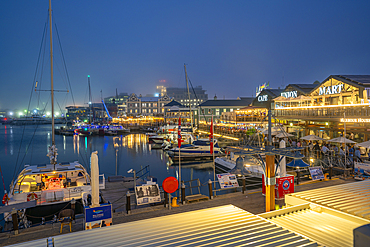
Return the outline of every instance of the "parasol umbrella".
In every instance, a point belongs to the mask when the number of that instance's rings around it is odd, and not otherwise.
[[[353,141],[345,138],[346,137],[339,137],[332,139],[326,141],[330,142],[345,143],[352,143],[350,144],[357,143]]]
[[[366,141],[361,143],[355,144],[358,146],[360,146],[366,148],[370,148],[370,141]]]
[[[294,160],[287,164],[286,165],[286,166],[293,167],[298,167],[300,168],[309,167],[310,165],[306,163],[301,159],[294,159]]]
[[[281,138],[287,137],[291,137],[295,135],[293,135],[285,132],[280,132],[280,133],[276,135],[276,137]]]
[[[319,137],[315,135],[309,135],[302,137],[299,139],[311,141],[318,140],[324,140],[324,138]]]

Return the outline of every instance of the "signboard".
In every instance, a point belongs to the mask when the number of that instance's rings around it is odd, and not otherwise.
[[[278,199],[283,199],[287,193],[288,194],[294,193],[294,176],[292,175],[288,175],[284,177],[276,177],[275,192],[275,198]],[[266,191],[266,189],[264,176],[262,173],[262,194],[265,195]]]
[[[309,167],[309,169],[311,176],[312,180],[320,180],[325,178],[321,167]]]
[[[342,89],[344,88],[344,84],[339,84],[341,85],[334,85],[326,87],[323,87],[325,86],[319,88],[319,95],[326,95],[337,94],[341,93]]]
[[[342,118],[341,117],[340,122],[353,123],[370,123],[370,119],[356,118]]]
[[[290,91],[288,92],[282,92],[281,95],[282,96],[286,98],[297,98],[297,91]]]
[[[136,185],[135,193],[136,197],[137,205],[142,205],[152,203],[156,203],[161,201],[158,184],[143,184],[145,185],[137,186]]]
[[[257,98],[259,102],[263,102],[268,101],[268,95],[259,95],[261,96],[257,96],[259,97]]]
[[[238,181],[237,180],[236,175],[227,173],[223,173],[225,174],[217,174],[217,176],[221,189],[230,188],[234,188],[239,187]]]
[[[102,204],[101,206],[92,208],[88,207],[85,207],[85,230],[91,229],[94,228],[98,228],[112,225],[112,204]]]
[[[292,175],[288,175],[290,176],[280,177],[276,178],[275,192],[276,198],[277,199],[283,199],[287,193],[288,194],[294,193],[294,176]]]
[[[368,163],[366,163],[354,162],[354,168],[355,174],[362,176],[370,176],[370,164]]]

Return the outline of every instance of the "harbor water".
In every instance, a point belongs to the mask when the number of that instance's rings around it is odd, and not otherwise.
[[[149,164],[150,175],[156,178],[160,186],[165,178],[169,176],[173,176],[179,179],[179,166],[171,164],[171,162],[165,151],[161,149],[153,149],[149,143],[145,134],[130,134],[121,136],[92,136],[84,137],[76,135],[72,136],[55,135],[55,143],[58,149],[58,162],[79,161],[83,166],[89,170],[90,164],[90,156],[93,151],[98,151],[99,164],[100,174],[104,174],[106,179],[110,176],[116,175],[116,169],[119,176],[133,177],[132,173],[128,175],[127,171],[131,169],[138,171]],[[1,167],[5,188],[9,192],[9,186],[13,178],[23,169],[25,164],[45,164],[50,162],[46,155],[52,139],[51,130],[51,125],[42,125],[38,126],[30,125],[23,126],[5,125],[0,125],[0,147]],[[213,162],[208,163],[190,164],[181,166],[181,180],[186,181],[199,178],[201,183],[205,184],[209,179],[213,180]],[[202,192],[207,194],[207,188],[203,185]],[[1,197],[5,191],[1,189]]]

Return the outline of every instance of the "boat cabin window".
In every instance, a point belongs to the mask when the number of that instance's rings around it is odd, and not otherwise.
[[[18,180],[13,193],[24,193],[41,191],[46,190],[64,189],[65,188],[77,186],[82,186],[86,184],[86,180],[82,172],[74,172],[68,171],[70,172],[61,172],[38,174],[27,175]]]

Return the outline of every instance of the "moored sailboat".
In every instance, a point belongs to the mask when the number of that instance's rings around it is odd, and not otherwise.
[[[87,199],[91,193],[90,176],[84,167],[78,161],[64,162],[57,162],[58,150],[55,144],[55,129],[54,106],[53,59],[51,0],[49,0],[49,18],[50,40],[50,58],[51,80],[51,128],[52,138],[50,147],[47,155],[50,159],[50,163],[39,165],[25,165],[24,169],[17,175],[11,184],[9,193],[4,196],[6,204],[10,211],[4,214],[6,222],[12,220],[10,213],[12,208],[22,203],[35,201],[34,206],[27,206],[23,211],[26,218],[34,223],[54,218],[62,209],[74,207],[75,213],[79,213],[83,212],[83,204],[88,201]]]

